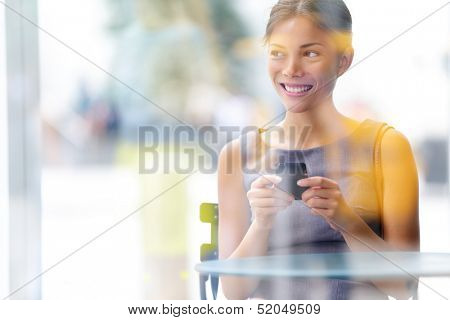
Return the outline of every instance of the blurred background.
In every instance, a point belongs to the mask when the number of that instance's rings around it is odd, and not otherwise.
[[[0,3],[0,95],[0,293],[5,296],[48,268],[53,268],[10,297],[18,299],[199,299],[198,276],[193,267],[199,260],[199,246],[209,240],[209,227],[199,222],[200,202],[217,202],[216,175],[196,173],[190,176],[174,172],[139,173],[138,128],[142,126],[177,126],[182,121],[193,126],[264,126],[284,109],[271,86],[266,71],[266,52],[261,41],[274,0],[40,0],[12,0]],[[335,102],[341,112],[360,120],[371,118],[387,122],[405,134],[413,145],[420,176],[420,204],[421,250],[429,252],[450,252],[449,163],[450,11],[448,6],[385,46],[391,40],[441,6],[444,1],[366,1],[346,0],[354,20],[355,67],[340,79],[335,91]],[[450,295],[450,278],[423,278],[425,282],[443,294]],[[440,299],[429,288],[419,285],[419,299]],[[182,154],[161,145],[161,155],[186,161]],[[140,210],[136,210],[182,179],[180,183]],[[83,246],[81,250],[55,266],[61,259]],[[223,141],[214,147],[219,151]]]

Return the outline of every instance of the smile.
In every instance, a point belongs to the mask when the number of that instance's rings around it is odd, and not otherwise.
[[[290,96],[303,96],[313,88],[313,85],[297,85],[281,83],[280,84],[286,94]]]

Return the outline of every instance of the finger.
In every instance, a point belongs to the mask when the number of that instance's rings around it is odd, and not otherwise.
[[[268,188],[258,188],[250,189],[247,193],[247,197],[250,198],[277,198],[282,199],[286,201],[294,200],[294,197],[290,194],[283,191],[275,187],[274,189]]]
[[[288,198],[294,198],[294,197],[291,192],[284,187],[280,187],[279,185],[275,185],[274,187],[275,193],[277,197]]]
[[[276,175],[264,175],[262,176],[261,176],[251,183],[251,188],[264,188],[278,183],[281,182],[282,178]]]
[[[333,199],[337,197],[339,192],[335,189],[334,189],[315,188],[310,188],[305,191],[302,195],[302,200],[305,202],[312,198],[317,197],[329,199]]]
[[[298,180],[297,183],[299,186],[310,187],[319,186],[323,188],[336,188],[338,185],[335,181],[325,177],[317,176],[315,177],[311,177],[303,179]]]
[[[330,200],[328,199],[316,198],[312,198],[305,202],[306,205],[311,208],[318,209],[330,209],[331,207]]]
[[[261,208],[270,207],[286,207],[290,205],[291,205],[292,201],[287,201],[282,199],[274,198],[256,198],[249,202],[252,207],[263,207]]]

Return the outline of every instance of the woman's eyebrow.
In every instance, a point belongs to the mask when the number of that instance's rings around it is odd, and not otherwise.
[[[301,45],[300,48],[304,48],[309,47],[315,45],[325,46],[323,44],[316,42],[313,43],[309,43]],[[284,46],[277,44],[270,44],[270,46],[273,46],[281,48],[285,48]]]
[[[323,44],[315,42],[316,43],[310,43],[299,46],[301,47],[299,48],[303,48],[315,45],[325,46]]]

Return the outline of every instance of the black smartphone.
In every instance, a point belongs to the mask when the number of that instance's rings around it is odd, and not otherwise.
[[[302,194],[309,187],[302,187],[297,185],[297,181],[301,179],[308,178],[307,168],[305,163],[280,163],[277,168],[276,173],[281,176],[282,180],[277,186],[277,187],[286,192],[290,193],[294,196],[296,200],[301,200]]]

